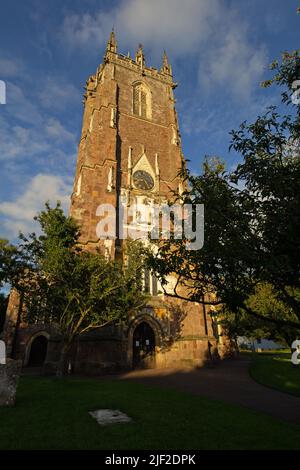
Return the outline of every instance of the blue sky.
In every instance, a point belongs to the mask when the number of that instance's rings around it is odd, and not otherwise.
[[[0,105],[0,237],[15,238],[20,230],[27,231],[32,229],[32,218],[48,199],[54,203],[59,198],[67,209],[75,169],[77,146],[81,129],[83,88],[86,80],[96,69],[102,60],[109,32],[114,25],[120,52],[134,54],[138,44],[143,42],[147,65],[160,67],[163,49],[167,49],[175,80],[179,84],[176,94],[184,154],[190,161],[189,166],[195,172],[199,171],[204,154],[218,155],[226,159],[229,169],[236,164],[238,156],[228,153],[229,131],[244,120],[253,120],[265,107],[278,102],[278,89],[263,90],[258,86],[262,79],[269,78],[268,64],[284,50],[293,50],[300,46],[300,15],[295,14],[300,2],[296,0],[161,0],[14,0],[0,2],[0,80],[4,80],[7,86],[7,105]]]

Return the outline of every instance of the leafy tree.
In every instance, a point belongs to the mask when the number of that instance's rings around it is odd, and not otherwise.
[[[241,153],[243,161],[231,176],[232,180],[244,186],[244,192],[249,202],[253,220],[256,226],[256,234],[259,262],[255,267],[254,274],[256,278],[271,284],[275,290],[277,298],[285,303],[287,308],[291,310],[297,321],[287,320],[290,324],[299,325],[300,319],[300,300],[299,296],[300,282],[300,241],[298,236],[300,228],[300,196],[299,192],[300,172],[300,148],[299,143],[300,121],[300,100],[293,102],[292,97],[294,93],[293,84],[300,76],[300,63],[299,50],[292,53],[284,53],[281,64],[275,61],[270,68],[277,71],[273,79],[263,83],[264,87],[274,83],[285,87],[282,93],[282,102],[291,109],[289,115],[280,116],[275,107],[272,107],[252,125],[242,124],[238,132],[232,132],[232,145],[235,150]]]
[[[224,306],[220,313],[222,327],[228,336],[232,338],[237,342],[238,336],[245,336],[249,338],[256,339],[264,338],[273,340],[290,347],[296,335],[300,335],[300,329],[296,330],[295,328],[287,327],[278,327],[275,323],[266,321],[263,317],[283,320],[288,319],[295,321],[297,320],[292,310],[282,301],[278,299],[273,287],[269,284],[262,284],[257,286],[254,293],[248,299],[247,304],[251,309],[260,314],[262,318],[255,318],[241,309],[236,312],[231,312]]]
[[[23,276],[22,285],[25,307],[23,311],[24,320],[30,323],[39,321],[56,327],[62,336],[62,346],[60,359],[57,372],[58,377],[63,375],[66,369],[66,362],[68,354],[76,338],[89,331],[101,328],[107,325],[126,321],[131,314],[144,305],[146,298],[141,288],[140,270],[143,264],[144,254],[143,249],[137,244],[128,246],[128,257],[135,261],[129,262],[126,270],[122,264],[105,259],[100,253],[83,251],[79,244],[79,230],[75,221],[70,217],[65,216],[59,204],[53,209],[46,203],[46,208],[36,218],[41,228],[41,235],[31,234],[27,237],[21,236],[22,242],[18,250],[20,258],[26,263],[26,269]]]
[[[20,255],[19,251],[17,247],[9,243],[8,240],[0,238],[0,287],[1,289],[6,282],[15,287],[18,286],[26,268],[26,264]]]
[[[20,325],[23,307],[24,291],[24,282],[25,274],[28,269],[28,259],[25,257],[20,248],[11,244],[5,239],[0,239],[0,289],[6,284],[10,285],[12,290],[13,289],[18,292],[20,301],[19,300],[18,312],[16,322],[16,327],[14,331],[14,337],[12,343],[11,357],[14,357],[19,325]],[[7,305],[2,302],[2,308],[6,310]],[[5,313],[2,314],[2,318],[5,318]]]
[[[282,97],[282,106],[290,108],[290,114],[281,116],[275,107],[270,108],[252,124],[242,123],[239,130],[231,132],[231,147],[241,155],[241,161],[233,171],[226,171],[225,166],[219,159],[205,158],[202,175],[194,176],[187,171],[183,172],[188,188],[183,195],[184,203],[205,204],[205,242],[202,250],[188,250],[186,239],[160,242],[157,256],[151,257],[150,264],[160,276],[163,286],[166,287],[166,276],[174,272],[178,278],[177,286],[171,293],[166,290],[166,294],[212,305],[224,305],[236,315],[242,311],[256,318],[274,325],[278,328],[300,328],[300,299],[298,294],[300,290],[300,239],[300,155],[299,144],[300,122],[300,104],[291,100],[293,82],[299,78],[300,54],[296,51],[291,54],[284,53],[281,64],[272,63],[272,70],[277,70],[274,78],[263,84],[268,86],[274,83],[285,87]],[[279,316],[264,312],[248,300],[262,283],[272,286],[276,300],[284,303],[283,315]]]

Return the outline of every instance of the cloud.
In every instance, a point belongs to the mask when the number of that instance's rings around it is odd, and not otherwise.
[[[51,205],[55,205],[58,200],[60,200],[63,208],[67,210],[69,206],[71,190],[71,185],[60,176],[40,173],[33,177],[26,186],[24,192],[16,197],[14,201],[9,201],[0,203],[0,215],[3,220],[4,233],[0,236],[16,237],[20,230],[26,233],[37,229],[36,223],[33,221],[33,217],[42,209],[46,201],[50,201]]]
[[[43,82],[42,90],[39,91],[38,96],[40,102],[42,106],[48,109],[54,109],[63,110],[66,106],[71,104],[80,102],[80,94],[78,89],[74,85],[70,83],[65,81],[62,77],[47,77]]]
[[[34,124],[42,121],[42,116],[37,102],[32,96],[31,89],[32,87],[28,85],[24,82],[23,87],[21,87],[9,81],[7,84],[7,103],[5,107],[5,111],[11,116],[20,120],[28,124]]]
[[[199,77],[200,83],[204,85],[206,89],[216,89],[217,86],[221,87],[223,95],[229,90],[237,97],[247,99],[250,97],[253,88],[258,86],[260,77],[265,69],[268,62],[266,48],[262,45],[259,47],[253,47],[246,32],[248,27],[240,22],[237,24],[233,23],[235,27],[231,29],[225,28],[221,43],[217,42],[210,52],[209,56],[204,57],[199,64]]]
[[[229,144],[230,138],[229,132],[233,129],[237,129],[242,122],[246,120],[249,122],[255,121],[258,115],[262,113],[269,106],[277,104],[277,96],[265,96],[260,94],[252,99],[246,106],[235,107],[233,111],[226,100],[222,101],[219,96],[215,103],[216,106],[211,107],[211,101],[203,99],[194,99],[194,97],[188,97],[180,102],[179,112],[181,127],[186,136],[203,135],[206,144],[211,139],[213,148],[217,140],[221,141],[226,150]]]
[[[101,13],[94,15],[87,13],[82,15],[70,14],[65,17],[61,28],[59,34],[60,39],[65,45],[71,49],[90,47],[91,51],[97,52],[97,49],[107,38],[108,29],[110,28],[112,23],[105,21],[111,16]]]
[[[36,157],[40,161],[50,153],[54,156],[61,150],[61,145],[66,144],[75,148],[76,142],[76,136],[64,127],[58,119],[50,117],[45,120],[40,121],[38,126],[30,126],[26,127],[19,125],[12,125],[7,121],[0,119],[0,126],[1,130],[0,137],[0,160],[5,164],[13,160],[21,160],[33,163]]]
[[[178,0],[132,0],[121,2],[120,6],[107,12],[89,13],[82,15],[71,13],[65,17],[59,33],[61,41],[74,50],[78,48],[89,49],[89,53],[98,53],[96,45],[100,45],[107,41],[109,32],[113,25],[117,33],[118,37],[124,46],[135,45],[142,41],[153,51],[158,48],[160,55],[164,47],[178,55],[193,51],[192,45],[197,46],[201,41],[206,39],[210,31],[214,16],[218,13],[219,0],[189,0],[185,2]]]
[[[95,14],[86,13],[82,15],[72,14],[66,16],[60,30],[60,39],[77,53],[80,48],[87,54],[99,53],[100,44],[106,43],[111,25],[115,26],[117,38],[124,48],[135,46],[142,41],[155,59],[162,55],[162,50],[166,48],[173,61],[188,57],[198,65],[198,75],[199,83],[207,89],[213,89],[221,83],[225,85],[227,91],[240,98],[248,99],[252,89],[258,82],[267,60],[265,46],[255,44],[247,23],[243,21],[237,9],[220,0],[151,0],[128,0],[120,3],[119,7],[104,13],[99,12]]]
[[[161,52],[163,48],[167,48],[171,52],[173,56],[181,56],[184,54],[196,54],[198,46],[205,42],[210,35],[217,18],[220,17],[220,0],[190,0],[183,2],[180,0],[154,0],[150,2],[146,0],[131,0],[128,2],[123,2],[122,6],[116,13],[116,29],[120,35],[121,39],[136,43],[142,41],[153,49],[157,49]]]
[[[73,175],[76,161],[76,152],[78,137],[75,133],[77,121],[79,126],[80,115],[75,119],[72,113],[80,106],[79,90],[68,80],[62,71],[61,75],[48,73],[46,76],[39,71],[27,68],[26,62],[22,62],[15,58],[4,60],[0,55],[0,71],[11,77],[6,81],[7,89],[7,104],[1,108],[0,123],[0,151],[1,177],[0,194],[2,200],[6,200],[8,196],[24,185],[24,180],[31,178],[33,173],[48,174]],[[24,220],[5,218],[5,229],[11,233],[19,228],[24,230]],[[18,74],[22,70],[21,81]],[[36,79],[32,82],[33,73]],[[7,206],[1,206],[3,210]],[[42,76],[42,80],[38,77]]]
[[[1,132],[0,135],[0,146],[1,150],[0,155],[0,161],[5,163],[15,159],[21,159],[26,160],[30,157],[40,156],[50,150],[50,146],[39,131],[33,128],[28,128],[18,125],[11,126],[8,122],[1,118],[0,123]]]
[[[74,127],[74,120],[65,120],[68,126],[73,126],[71,130],[61,122],[66,117],[72,104],[77,107],[80,102],[79,93],[74,85],[68,83],[64,77],[59,78],[49,75],[43,83],[43,92],[40,84],[36,87],[32,87],[28,79],[21,81],[20,85],[11,81],[7,81],[7,104],[0,109],[4,111],[0,118],[0,159],[2,166],[2,173],[23,172],[26,165],[28,170],[30,166],[34,165],[36,170],[42,170],[46,167],[48,171],[55,171],[59,168],[65,171],[74,160],[73,155],[77,146],[77,136],[73,131]],[[52,115],[58,110],[62,117],[60,120]],[[13,176],[9,176],[10,181]]]
[[[53,118],[49,118],[47,123],[46,124],[45,129],[47,136],[53,139],[57,140],[61,142],[65,141],[69,141],[74,142],[75,138],[74,134],[67,130],[57,119]]]
[[[44,119],[44,113],[57,110],[64,111],[67,106],[80,103],[80,92],[73,84],[69,83],[62,77],[53,77],[49,76],[43,83],[41,89],[33,88],[28,80],[23,80],[22,86],[17,85],[11,81],[7,81],[7,103],[4,110],[12,117],[29,124],[41,123]]]
[[[21,61],[17,59],[13,59],[1,58],[0,56],[0,77],[3,78],[7,78],[14,77],[18,75],[22,72],[23,68],[23,65]]]

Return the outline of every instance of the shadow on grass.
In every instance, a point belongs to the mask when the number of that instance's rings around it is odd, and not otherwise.
[[[238,361],[231,364],[225,363],[219,367],[199,370],[158,370],[133,372],[116,377],[59,379],[38,377],[24,377],[20,379],[16,408],[0,408],[0,449],[180,449],[300,449],[300,426],[282,421],[267,415],[229,402],[235,389],[237,395],[249,391],[249,376],[240,374]],[[133,422],[100,427],[87,412],[103,408],[117,409],[132,417]],[[223,401],[219,399],[222,382]]]

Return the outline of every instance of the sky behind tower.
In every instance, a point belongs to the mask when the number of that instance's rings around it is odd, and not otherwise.
[[[246,119],[251,121],[268,106],[278,102],[278,89],[265,90],[260,88],[259,83],[270,76],[268,64],[285,50],[293,50],[300,46],[300,19],[296,12],[299,2],[294,0],[185,0],[12,0],[0,3],[0,80],[5,81],[7,88],[6,105],[0,105],[0,156],[1,162],[0,185],[0,236],[14,239],[20,230],[27,231],[32,229],[32,218],[48,199],[54,204],[58,198],[68,208],[75,168],[77,149],[81,129],[83,88],[87,79],[102,61],[109,32],[113,26],[117,37],[119,52],[133,56],[139,43],[143,43],[147,66],[160,67],[164,48],[172,64],[174,79],[178,84],[176,95],[184,155],[190,160],[189,165],[193,172],[199,172],[204,155],[218,155],[225,159],[229,168],[236,164],[238,155],[228,153],[229,131]]]

